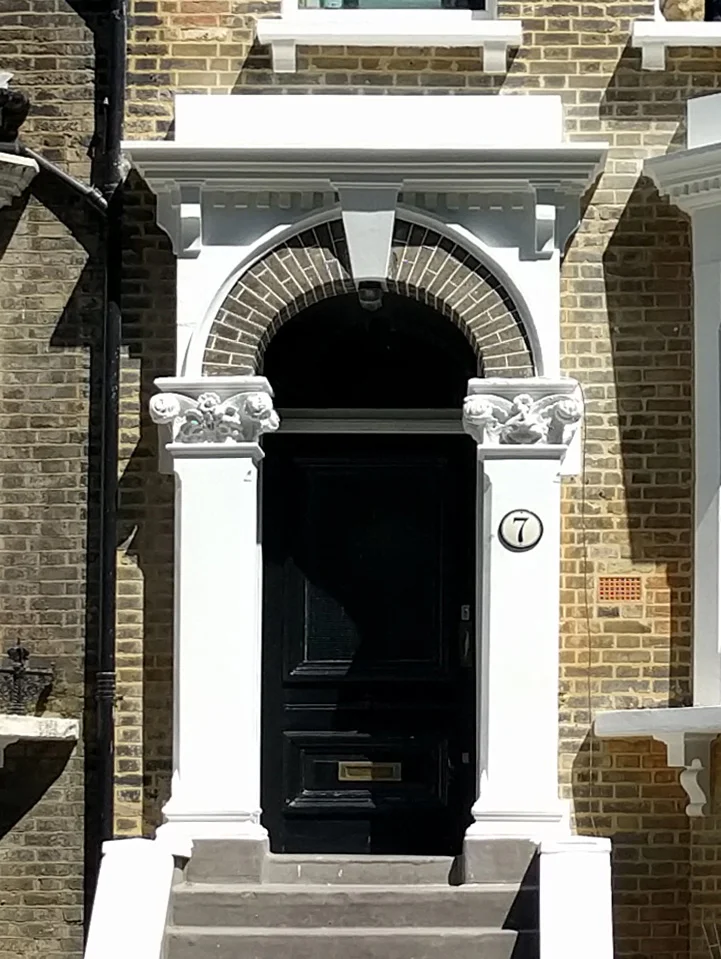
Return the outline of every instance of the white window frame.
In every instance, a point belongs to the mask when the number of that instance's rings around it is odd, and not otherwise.
[[[274,72],[291,74],[297,70],[296,53],[298,46],[308,45],[448,47],[474,47],[482,51],[483,70],[488,73],[505,74],[507,70],[508,50],[522,43],[522,24],[520,20],[497,19],[497,0],[487,0],[487,9],[482,11],[462,9],[394,9],[352,10],[315,8],[311,9],[300,8],[297,0],[282,0],[280,18],[264,18],[257,21],[258,42],[271,45]]]

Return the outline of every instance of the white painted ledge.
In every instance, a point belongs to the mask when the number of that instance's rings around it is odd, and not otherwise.
[[[274,71],[278,73],[294,73],[296,69],[296,48],[300,45],[319,45],[409,47],[476,47],[483,52],[483,68],[486,73],[506,74],[508,48],[517,47],[522,43],[522,24],[520,20],[480,18],[470,10],[364,10],[299,10],[277,19],[262,18],[257,23],[258,42],[271,45]]]
[[[78,720],[48,717],[25,716],[9,715],[0,714],[0,769],[4,762],[4,752],[6,747],[20,741],[37,741],[41,740],[58,741],[76,741],[80,734],[80,725]]]
[[[37,163],[32,159],[17,155],[0,152],[0,208],[9,205],[13,199],[25,190],[39,170]]]
[[[666,66],[666,49],[676,47],[712,47],[721,46],[721,23],[700,21],[670,21],[659,19],[655,20],[636,20],[632,28],[632,47],[642,50],[642,68],[647,70],[662,71]]]
[[[689,800],[685,810],[689,817],[702,817],[709,798],[709,782],[710,744],[721,732],[721,705],[671,708],[615,710],[599,713],[594,722],[595,734],[600,738],[652,738],[666,745],[668,766],[681,768],[679,780]]]

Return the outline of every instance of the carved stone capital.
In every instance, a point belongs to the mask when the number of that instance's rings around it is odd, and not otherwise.
[[[581,421],[583,410],[578,384],[573,380],[552,381],[541,378],[523,379],[474,379],[469,382],[469,393],[463,404],[463,427],[482,447],[515,446],[545,446],[568,447]]]
[[[223,377],[184,384],[182,380],[160,380],[155,382],[163,391],[153,396],[150,401],[150,416],[155,423],[169,430],[169,442],[177,444],[212,444],[216,446],[243,443],[257,443],[261,434],[278,430],[279,418],[274,408],[270,387],[262,377]]]

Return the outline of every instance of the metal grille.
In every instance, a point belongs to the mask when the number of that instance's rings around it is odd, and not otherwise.
[[[598,601],[603,602],[639,602],[642,598],[642,583],[640,577],[626,576],[600,576],[598,583]]]

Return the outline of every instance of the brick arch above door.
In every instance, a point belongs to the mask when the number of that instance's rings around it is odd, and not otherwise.
[[[203,376],[250,374],[260,372],[265,347],[284,322],[307,307],[326,298],[357,290],[351,277],[346,240],[340,219],[309,228],[282,242],[242,274],[227,295],[211,324],[203,358]],[[431,306],[450,319],[466,336],[479,357],[480,373],[486,376],[526,377],[536,372],[528,335],[519,310],[505,287],[481,261],[452,240],[431,229],[398,219],[395,226],[387,288]]]

